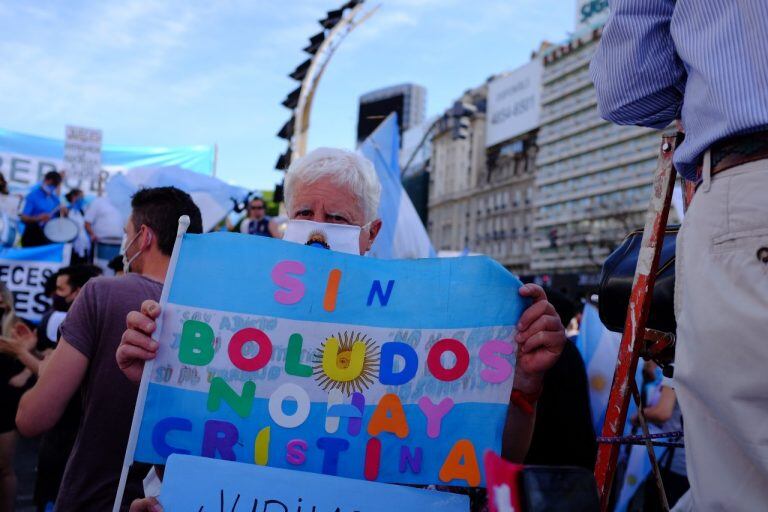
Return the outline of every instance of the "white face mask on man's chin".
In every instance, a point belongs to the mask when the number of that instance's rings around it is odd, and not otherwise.
[[[326,249],[349,254],[360,255],[360,239],[361,227],[357,226],[341,224],[322,223],[306,220],[292,220],[288,221],[283,240]]]

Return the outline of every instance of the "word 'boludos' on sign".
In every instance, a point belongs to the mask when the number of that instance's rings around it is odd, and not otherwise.
[[[66,126],[64,152],[64,160],[68,179],[89,180],[97,178],[101,169],[102,130],[71,126]]]
[[[412,260],[375,260],[277,240],[227,233],[202,235],[184,235],[178,242],[164,288],[156,359],[145,368],[137,409],[127,459],[161,465],[173,453],[191,454],[290,469],[387,482],[479,486],[483,479],[478,455],[488,448],[499,451],[514,373],[515,325],[528,302],[518,296],[520,281],[486,257]]]
[[[331,476],[297,472],[185,455],[174,454],[169,457],[164,475],[160,501],[165,510],[216,512],[220,511],[277,512],[315,511],[340,512],[388,512],[396,508],[400,512],[438,511],[443,512],[466,512],[469,508],[468,496],[443,492],[354,480]]]

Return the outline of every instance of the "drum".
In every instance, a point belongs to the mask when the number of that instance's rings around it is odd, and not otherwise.
[[[112,275],[112,271],[108,269],[107,265],[112,259],[120,254],[122,242],[122,238],[104,238],[97,241],[94,247],[94,264],[102,268],[104,275]]]
[[[66,243],[71,242],[78,236],[79,230],[78,226],[73,220],[62,217],[50,219],[46,224],[43,229],[45,236],[53,243]]]
[[[13,219],[6,213],[2,212],[0,215],[0,246],[7,247],[13,246],[15,242],[17,233],[17,221]]]

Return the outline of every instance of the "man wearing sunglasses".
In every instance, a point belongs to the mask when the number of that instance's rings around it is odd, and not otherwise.
[[[247,214],[240,224],[240,232],[246,234],[251,234],[276,238],[280,238],[277,223],[270,217],[266,215],[266,207],[265,202],[261,197],[257,197],[250,200],[248,207]]]

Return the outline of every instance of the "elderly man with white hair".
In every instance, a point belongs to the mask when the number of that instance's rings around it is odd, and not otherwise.
[[[328,233],[327,244],[333,249],[337,245],[350,248],[350,240],[357,241],[356,252],[363,255],[370,249],[383,224],[377,215],[381,187],[371,162],[355,153],[338,149],[320,148],[291,164],[285,179],[285,200],[290,220],[284,239],[305,244],[307,230],[301,230],[302,221],[311,221]],[[537,285],[527,284],[519,289],[520,296],[532,298],[532,305],[521,315],[515,340],[518,345],[515,378],[504,436],[503,454],[510,460],[522,461],[528,449],[534,424],[535,403],[540,393],[544,374],[558,359],[566,340],[563,326],[553,306],[548,301],[544,290]],[[127,327],[116,355],[119,366],[130,379],[139,382],[144,362],[155,357],[158,345],[151,337],[161,308],[155,301],[145,301],[140,311],[131,312],[127,318]]]
[[[286,174],[284,188],[285,202],[290,221],[284,239],[289,241],[306,242],[298,239],[300,230],[294,230],[297,221],[312,221],[316,223],[346,226],[346,228],[326,229],[328,235],[347,238],[356,233],[359,239],[357,253],[364,255],[371,247],[383,223],[377,217],[381,188],[376,172],[371,162],[359,154],[339,149],[319,148],[293,163]],[[349,245],[340,240],[343,248]]]

